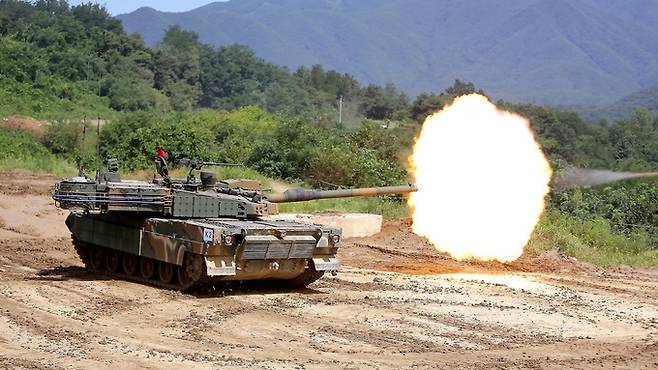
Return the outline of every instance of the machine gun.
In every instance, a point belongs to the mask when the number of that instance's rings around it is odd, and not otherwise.
[[[193,170],[200,170],[204,166],[228,167],[243,167],[243,164],[238,164],[219,162],[207,161],[196,159],[192,159],[182,158],[177,161],[178,164],[182,166],[189,167]]]
[[[201,171],[202,167],[206,166],[225,167],[243,167],[243,164],[237,164],[220,162],[206,161],[198,159],[193,159],[183,158],[176,161],[179,166],[189,167],[189,170],[187,178],[187,183],[192,184],[196,183],[196,178],[193,171]],[[205,187],[213,184],[208,183],[214,180],[214,173],[207,171],[203,171],[201,174],[201,181]]]

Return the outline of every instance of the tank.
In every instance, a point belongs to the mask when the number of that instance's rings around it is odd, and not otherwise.
[[[296,189],[279,194],[265,194],[255,180],[227,180],[217,181],[213,172],[202,170],[203,166],[224,164],[200,161],[180,160],[181,164],[189,166],[190,171],[186,179],[175,180],[170,177],[164,157],[159,157],[156,163],[161,178],[150,182],[121,180],[116,160],[108,160],[108,171],[98,172],[94,179],[83,176],[65,179],[55,185],[53,198],[57,207],[71,211],[65,223],[71,232],[74,247],[87,269],[94,273],[142,282],[164,288],[189,292],[223,283],[268,280],[290,287],[303,287],[319,279],[326,273],[335,273],[342,267],[336,253],[341,245],[341,230],[330,226],[274,219],[279,203],[305,201],[315,199],[402,194],[417,191],[414,185],[376,188],[321,191]]]

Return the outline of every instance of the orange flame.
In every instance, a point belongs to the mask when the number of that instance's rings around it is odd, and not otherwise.
[[[483,96],[474,94],[457,98],[450,106],[427,118],[415,145],[409,164],[419,190],[408,199],[413,211],[413,229],[416,234],[426,237],[439,251],[446,252],[456,259],[463,260],[472,258],[482,260],[513,261],[520,257],[544,209],[544,199],[548,192],[552,171],[530,128],[528,120],[518,115],[500,110]]]

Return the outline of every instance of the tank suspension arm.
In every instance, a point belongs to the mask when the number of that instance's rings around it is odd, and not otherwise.
[[[305,201],[320,199],[355,197],[381,196],[388,195],[405,194],[415,192],[419,189],[414,185],[408,185],[404,186],[381,187],[375,188],[362,188],[322,191],[299,189],[291,189],[279,194],[271,194],[266,197],[271,203],[285,203]]]

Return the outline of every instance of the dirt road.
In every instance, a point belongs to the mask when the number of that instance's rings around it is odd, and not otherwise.
[[[25,174],[0,174],[0,368],[196,368],[479,368],[658,368],[658,272],[626,269],[604,270],[582,264],[556,254],[526,257],[514,264],[458,263],[435,253],[424,241],[410,234],[407,221],[388,222],[380,236],[347,242],[341,253],[347,267],[336,277],[327,276],[307,289],[295,291],[250,290],[192,296],[122,281],[107,280],[86,274],[72,249],[63,221],[67,213],[54,209],[48,197],[49,186],[57,179]]]

